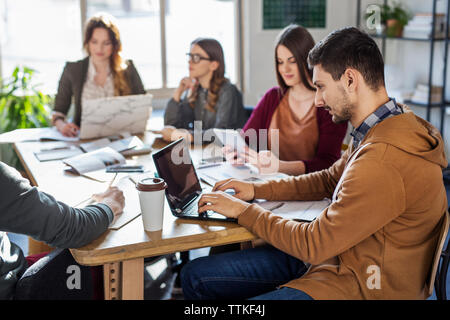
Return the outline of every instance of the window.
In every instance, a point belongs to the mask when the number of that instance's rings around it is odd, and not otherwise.
[[[122,43],[123,56],[128,59],[132,59],[137,69],[146,89],[163,87],[162,76],[161,50],[160,9],[160,0],[135,0],[131,1],[107,0],[87,0],[87,19],[96,13],[100,12],[106,12],[114,16],[117,21]]]
[[[116,18],[121,36],[124,57],[132,60],[137,68],[146,89],[161,89],[177,87],[181,78],[188,75],[188,66],[186,56],[191,41],[198,37],[212,37],[221,42],[225,53],[226,75],[234,83],[239,78],[236,71],[237,59],[236,53],[237,33],[235,22],[236,0],[72,0],[2,0],[0,4],[0,29],[2,37],[0,41],[1,75],[7,77],[18,63],[35,69],[39,72],[38,81],[43,84],[40,89],[51,94],[56,93],[58,82],[66,61],[78,60],[85,56],[82,46],[83,23],[91,16],[100,11],[110,13]]]
[[[233,1],[203,0],[188,1],[184,0],[168,0],[166,11],[166,32],[167,54],[167,82],[169,87],[177,87],[182,77],[188,76],[188,65],[185,53],[189,52],[191,42],[198,37],[212,37],[219,41],[223,47],[225,58],[226,75],[232,82],[236,82],[235,67],[235,34],[234,5]]]
[[[0,35],[2,76],[6,78],[10,76],[14,68],[18,65],[25,65],[38,71],[35,78],[36,82],[43,84],[38,88],[46,92],[56,92],[59,78],[67,60],[76,60],[82,58],[81,25],[80,9],[78,0],[2,0],[0,4]]]

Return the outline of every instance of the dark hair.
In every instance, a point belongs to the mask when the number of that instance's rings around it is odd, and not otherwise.
[[[312,78],[312,70],[309,69],[307,63],[308,52],[314,47],[315,43],[310,33],[304,28],[296,24],[292,24],[283,29],[279,36],[278,36],[275,48],[275,66],[278,83],[283,93],[289,88],[284,81],[278,69],[278,61],[277,50],[280,45],[285,46],[293,55],[296,61],[301,80],[304,86],[308,89],[315,91],[315,88],[311,86],[310,81]]]
[[[210,38],[198,38],[191,42],[191,46],[197,45],[203,49],[207,54],[210,61],[215,61],[219,64],[218,68],[214,71],[211,79],[209,88],[208,92],[207,103],[205,108],[210,111],[215,112],[215,106],[218,100],[219,96],[219,91],[225,81],[226,80],[224,76],[225,72],[225,68],[224,53],[221,44],[217,40]],[[194,90],[192,95],[188,100],[193,108],[194,103],[197,98],[197,90]]]
[[[98,13],[90,18],[87,22],[85,28],[85,32],[83,46],[87,53],[90,55],[88,44],[91,39],[95,29],[100,28],[107,30],[111,43],[112,41],[113,51],[110,60],[110,65],[114,78],[114,92],[116,96],[127,95],[131,93],[124,71],[126,69],[126,65],[121,57],[122,45],[120,38],[120,34],[114,17],[106,13]]]
[[[377,91],[380,86],[385,86],[384,77],[384,64],[382,55],[375,41],[366,33],[354,27],[347,27],[333,31],[325,38],[316,44],[314,48],[309,52],[308,63],[310,68],[320,64],[323,69],[330,74],[335,81],[339,80],[347,68],[353,68],[359,71],[367,84],[372,90]]]

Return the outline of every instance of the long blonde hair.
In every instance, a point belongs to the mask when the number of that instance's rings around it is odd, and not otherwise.
[[[203,49],[208,55],[210,60],[218,62],[219,66],[213,73],[210,83],[207,99],[207,103],[205,107],[208,111],[215,112],[215,106],[219,98],[219,91],[226,79],[224,76],[225,72],[225,68],[224,55],[223,50],[221,44],[217,40],[210,38],[196,38],[191,44],[190,46],[197,45]],[[197,87],[192,93],[188,100],[191,107],[193,107],[198,95]]]
[[[113,75],[114,87],[114,95],[117,96],[127,95],[131,94],[131,90],[127,81],[125,74],[126,65],[125,62],[121,56],[122,46],[120,35],[117,25],[113,16],[105,13],[100,13],[91,17],[86,24],[83,46],[87,53],[90,55],[88,48],[88,44],[92,37],[93,31],[97,28],[102,28],[106,29],[113,46],[113,51],[110,60],[110,67]]]

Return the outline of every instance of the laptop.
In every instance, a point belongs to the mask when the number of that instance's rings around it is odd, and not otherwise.
[[[152,155],[158,175],[161,178],[166,182],[168,186],[165,191],[167,200],[170,208],[173,215],[180,218],[222,221],[230,221],[237,222],[236,218],[228,218],[214,211],[209,211],[203,214],[199,215],[198,210],[198,202],[202,193],[202,188],[191,158],[189,152],[189,148],[185,140],[182,138],[170,144]]]
[[[79,139],[90,139],[111,136],[126,132],[132,134],[143,133],[146,129],[147,122],[151,114],[152,108],[152,94],[141,94],[137,95],[117,96],[83,101],[80,128]]]

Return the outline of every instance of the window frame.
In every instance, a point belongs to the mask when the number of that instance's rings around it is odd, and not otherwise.
[[[236,81],[235,85],[243,92],[243,73],[242,71],[244,66],[243,55],[243,21],[242,16],[243,0],[230,0],[233,2],[235,11],[234,21],[235,25],[235,50],[236,64],[235,62],[236,70]],[[162,88],[146,89],[146,91],[153,94],[155,99],[161,99],[170,98],[176,88],[171,88],[167,87],[167,60],[166,37],[165,11],[166,5],[166,0],[159,0],[160,2],[161,45],[162,81]],[[81,23],[81,33],[82,43],[84,40],[84,27],[87,20],[87,0],[79,0]],[[3,79],[3,70],[2,47],[0,42],[0,79]]]
[[[166,6],[166,0],[159,0],[160,6],[160,28],[161,50],[161,62],[162,66],[161,70],[162,84],[162,88],[146,89],[146,91],[153,94],[155,99],[161,99],[170,98],[176,88],[171,88],[167,86],[167,63],[166,30],[165,14]],[[242,0],[232,0],[235,12],[234,20],[236,33],[235,36],[236,77],[236,81],[235,85],[242,91],[243,75],[241,70],[243,70],[242,38],[243,31],[242,24]],[[80,0],[80,9],[82,40],[84,42],[84,26],[87,20],[87,0]],[[0,60],[1,58],[1,47],[0,49]],[[0,75],[1,73],[1,62],[0,64]]]

